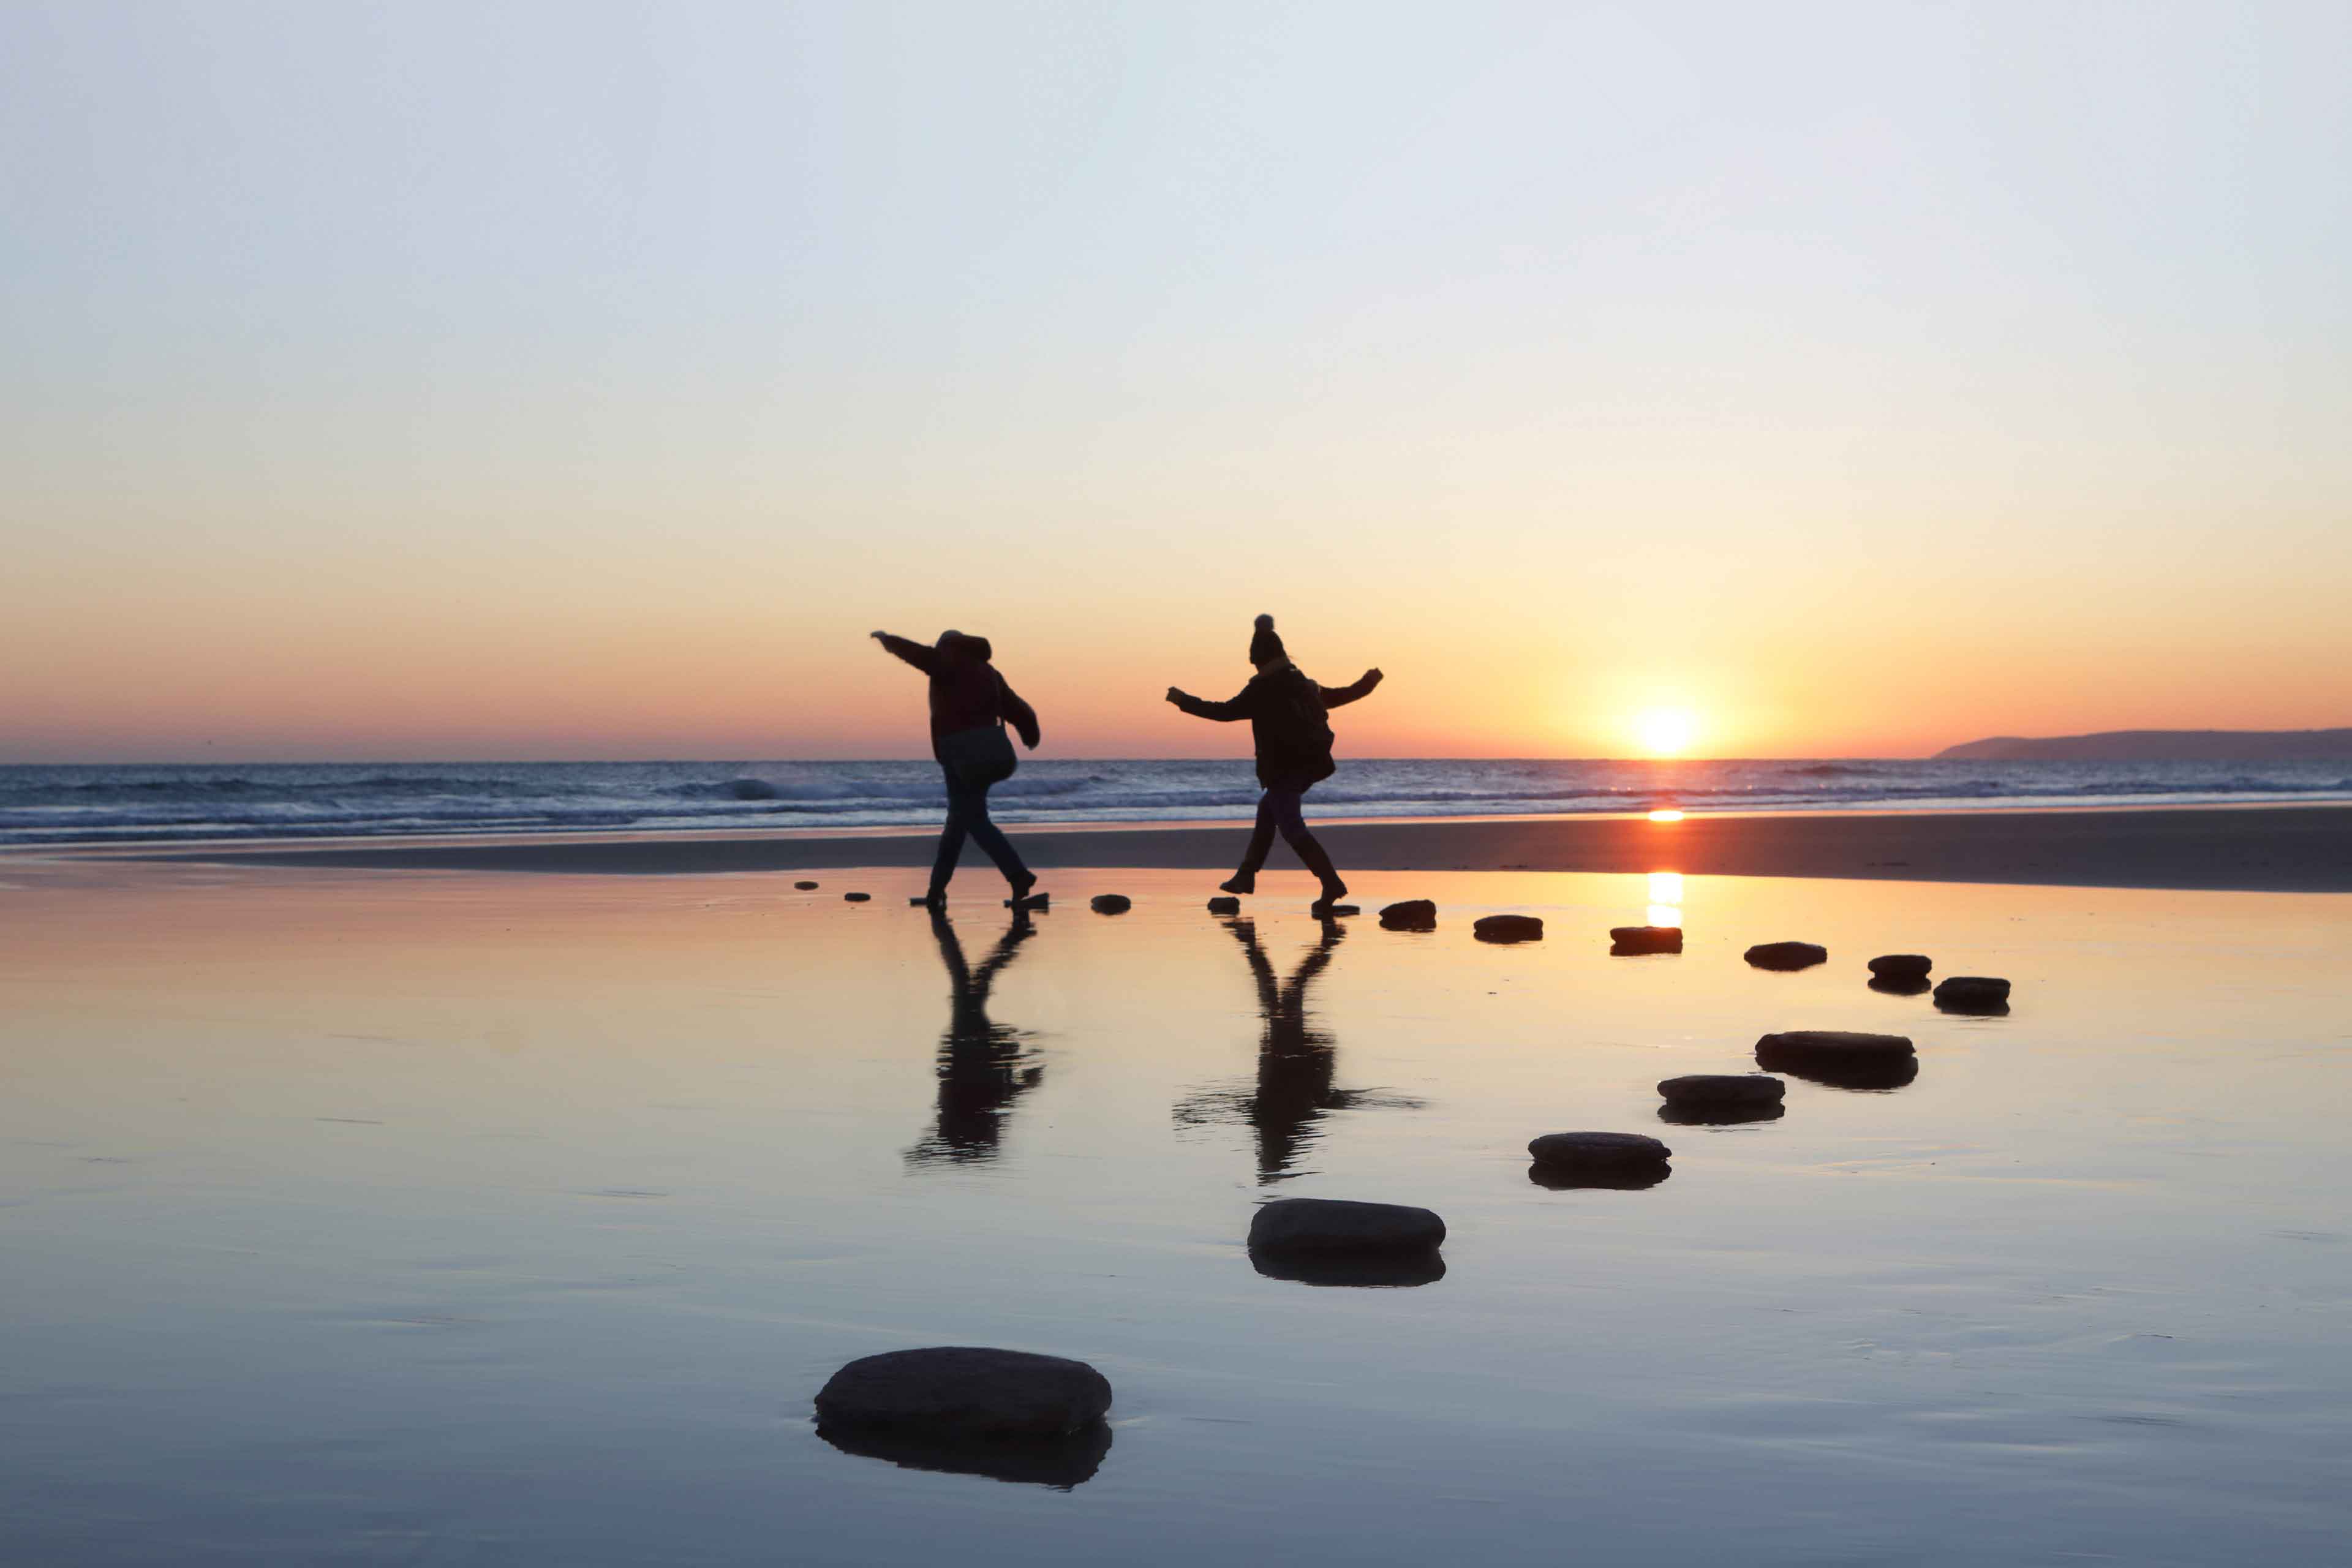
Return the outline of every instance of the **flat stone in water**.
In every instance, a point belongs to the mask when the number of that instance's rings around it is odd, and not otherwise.
[[[1874,978],[1897,984],[1914,984],[1925,981],[1932,968],[1932,958],[1922,954],[1887,954],[1869,959],[1867,966]]]
[[[1124,895],[1108,893],[1094,896],[1090,900],[1090,907],[1096,913],[1115,914],[1126,912],[1131,908],[1131,900]]]
[[[1671,1104],[1682,1107],[1779,1104],[1785,1096],[1785,1086],[1779,1079],[1759,1073],[1683,1075],[1659,1081],[1655,1088],[1662,1098]]]
[[[1507,943],[1542,939],[1544,925],[1539,917],[1512,914],[1497,914],[1481,918],[1474,921],[1474,936],[1483,942]]]
[[[1234,896],[1211,897],[1206,906],[1209,912],[1220,915],[1237,915],[1240,910],[1240,899]]]
[[[924,1431],[943,1436],[997,1435],[1045,1437],[1075,1433],[1101,1419],[1112,1403],[1112,1387],[1097,1370],[1078,1360],[983,1347],[936,1347],[885,1352],[855,1360],[835,1373],[814,1399],[820,1426]]]
[[[1754,1050],[1759,1064],[1769,1068],[1778,1066],[1850,1070],[1864,1068],[1887,1070],[1916,1057],[1914,1043],[1906,1037],[1862,1032],[1807,1030],[1768,1034],[1760,1037]]]
[[[819,883],[813,880],[798,880],[793,883],[793,887],[799,890],[814,890],[819,887]]]
[[[1412,900],[1398,902],[1383,907],[1379,913],[1379,922],[1384,930],[1428,931],[1435,929],[1437,911],[1433,900]]]
[[[2007,1010],[2011,984],[2006,979],[1979,976],[1952,976],[1937,984],[1934,990],[1935,1005],[1945,1011],[1967,1013],[1990,1013]]]
[[[1619,956],[1680,953],[1683,950],[1683,931],[1678,927],[1643,926],[1612,928],[1612,955]]]
[[[1828,956],[1826,947],[1793,940],[1753,945],[1744,953],[1745,961],[1753,967],[1780,971],[1794,971],[1825,963]]]
[[[1257,1207],[1249,1228],[1248,1246],[1253,1254],[1422,1252],[1443,1243],[1447,1230],[1441,1217],[1428,1209],[1406,1205],[1344,1200],[1295,1198],[1273,1200]]]
[[[1557,1166],[1621,1168],[1664,1162],[1672,1152],[1662,1141],[1643,1134],[1609,1131],[1566,1131],[1538,1136],[1528,1144],[1528,1152],[1537,1163]]]
[[[859,891],[853,891],[843,894],[844,901],[856,902],[861,902],[869,901],[871,897],[869,893]]]

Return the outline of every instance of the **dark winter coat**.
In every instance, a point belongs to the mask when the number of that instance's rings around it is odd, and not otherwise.
[[[1361,699],[1377,684],[1369,676],[1348,688],[1323,688],[1286,661],[1259,671],[1233,700],[1216,703],[1185,696],[1176,704],[1185,713],[1216,721],[1251,721],[1258,779],[1264,788],[1303,791],[1337,771],[1332,752],[1334,738],[1325,716],[1327,710]]]
[[[990,662],[993,651],[987,638],[957,634],[942,637],[939,645],[930,647],[887,634],[879,639],[888,651],[928,675],[930,731],[936,756],[940,740],[946,735],[1009,722],[1032,751],[1040,743],[1041,731],[1034,709],[1016,694]]]

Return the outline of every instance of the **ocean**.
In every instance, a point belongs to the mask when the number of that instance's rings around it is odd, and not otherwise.
[[[938,767],[929,761],[828,762],[705,762],[0,766],[0,845],[56,845],[627,830],[824,828],[917,826],[937,821],[943,799]],[[1373,818],[1622,813],[1664,808],[1707,812],[2277,803],[2352,800],[2344,763],[2092,763],[1894,760],[1713,760],[1698,761],[1343,759],[1339,774],[1308,795],[1309,816]],[[1233,819],[1252,810],[1257,791],[1247,760],[1030,760],[992,795],[998,819],[1015,824]]]

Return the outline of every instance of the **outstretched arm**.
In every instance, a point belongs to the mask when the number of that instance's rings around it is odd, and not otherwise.
[[[1358,681],[1347,687],[1337,689],[1318,686],[1327,710],[1355,701],[1370,694],[1384,679],[1382,671],[1376,668],[1367,671]]]
[[[1250,717],[1250,707],[1244,700],[1248,694],[1247,687],[1233,700],[1223,702],[1213,702],[1200,699],[1171,686],[1166,693],[1166,700],[1187,714],[1216,721],[1233,721]]]
[[[927,674],[936,673],[938,656],[933,647],[877,630],[869,634],[872,638],[879,642],[886,650]]]

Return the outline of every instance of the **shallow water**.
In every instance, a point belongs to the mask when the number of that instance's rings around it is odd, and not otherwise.
[[[0,1295],[0,1556],[28,1563],[757,1563],[1643,1561],[1666,1563],[2315,1563],[2339,1551],[2347,1438],[2352,899],[1912,884],[1473,873],[1366,877],[1360,901],[1434,896],[1442,925],[1427,935],[1309,920],[1294,877],[1244,926],[1207,916],[1195,873],[1063,874],[1055,910],[1020,932],[976,872],[945,928],[904,902],[911,872],[654,879],[10,863],[1,900]],[[929,1343],[994,1343],[1087,1358],[1118,1389],[1108,1451],[1009,1481],[842,1452],[812,1430],[808,1400],[835,1365],[871,1351]],[[1427,1204],[1449,1222],[1442,1278],[1378,1289],[1261,1276],[1239,1243],[1265,1195],[1349,1196]],[[1664,1124],[1652,1084],[1671,1073],[1742,1069],[1760,1032],[1802,1026],[1897,1029],[1919,1042],[1917,1079],[1879,1093],[1792,1081],[1783,1118],[1725,1128]],[[1570,1127],[1651,1131],[1675,1148],[1672,1177],[1645,1190],[1552,1189],[1529,1179],[1526,1140]],[[1893,950],[2017,983],[2010,1016],[1965,1019],[1864,987],[1864,959]],[[1690,936],[1680,957],[1610,959],[1604,928],[1681,911]],[[1748,970],[1740,950],[1782,937],[1825,942],[1830,963],[1795,974]],[[1506,908],[1548,918],[1540,944],[1478,945],[1469,920]],[[1132,893],[1132,913],[1090,914],[1086,893]]]

